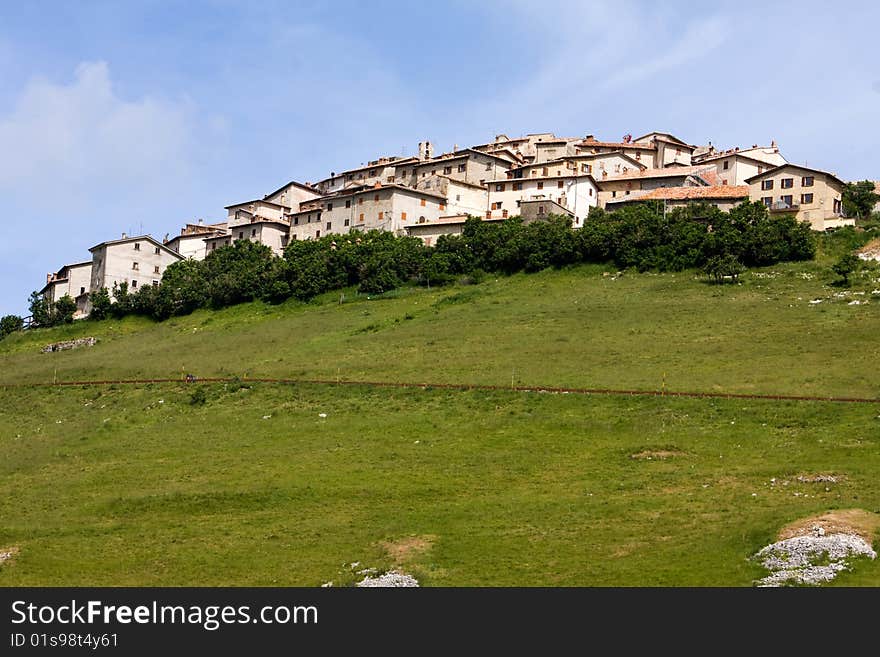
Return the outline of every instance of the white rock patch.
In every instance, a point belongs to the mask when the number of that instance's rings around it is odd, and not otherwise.
[[[412,576],[395,571],[391,571],[375,577],[368,576],[356,584],[357,587],[419,587],[418,581]]]
[[[824,530],[816,527],[813,536],[799,536],[776,542],[763,548],[754,557],[771,573],[757,582],[760,587],[776,587],[786,585],[817,585],[834,579],[839,572],[850,569],[848,560],[854,557],[866,556],[872,559],[876,558],[876,553],[866,541],[857,535],[840,533],[825,535]]]

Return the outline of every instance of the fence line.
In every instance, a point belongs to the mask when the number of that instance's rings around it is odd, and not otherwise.
[[[753,393],[698,392],[690,391],[644,390],[531,386],[510,386],[479,384],[439,383],[306,379],[230,377],[207,377],[189,379],[173,378],[129,379],[65,381],[25,384],[0,383],[0,388],[67,387],[102,385],[132,385],[178,383],[190,384],[205,383],[258,383],[292,385],[339,385],[396,388],[427,388],[468,391],[503,391],[590,395],[694,398],[713,399],[733,399],[787,401],[804,401],[848,403],[880,404],[880,398],[821,396],[778,395]]]

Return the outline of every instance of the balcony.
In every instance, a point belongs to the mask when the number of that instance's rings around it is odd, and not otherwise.
[[[800,208],[800,205],[795,203],[789,204],[782,201],[777,201],[768,206],[769,212],[798,212]]]

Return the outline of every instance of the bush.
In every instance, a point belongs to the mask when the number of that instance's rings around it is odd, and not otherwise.
[[[1,339],[15,332],[21,331],[24,325],[23,318],[16,315],[7,315],[0,319],[0,339]]]
[[[88,318],[95,320],[101,320],[110,316],[112,303],[107,288],[103,288],[89,294],[89,300],[91,304],[91,310]]]
[[[832,266],[832,270],[840,277],[838,284],[848,287],[850,284],[849,276],[860,269],[861,264],[861,260],[853,254],[845,254]]]
[[[73,322],[73,316],[77,308],[76,303],[73,298],[66,294],[54,303],[52,323],[57,324],[67,323],[68,324]]]

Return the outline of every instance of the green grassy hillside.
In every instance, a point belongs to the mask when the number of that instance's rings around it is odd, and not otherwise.
[[[17,548],[14,558],[0,565],[0,585],[342,585],[355,581],[358,569],[403,567],[427,585],[748,585],[763,572],[747,559],[789,522],[832,509],[860,508],[880,513],[880,404],[585,396],[568,394],[370,388],[362,385],[176,384],[0,388],[0,549]],[[310,304],[248,305],[156,323],[136,318],[25,332],[0,341],[0,382],[7,384],[113,378],[238,376],[660,389],[766,393],[878,397],[879,283],[867,272],[846,292],[830,286],[827,269],[804,263],[748,273],[740,286],[710,287],[693,274],[623,274],[593,266],[438,289],[406,289],[378,298],[332,295]],[[38,348],[48,342],[84,334],[99,337],[96,347],[42,355]],[[863,562],[836,583],[880,586],[880,562]],[[797,476],[834,472],[837,484],[802,483]]]

